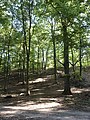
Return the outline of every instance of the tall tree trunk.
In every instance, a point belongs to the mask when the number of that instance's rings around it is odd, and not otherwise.
[[[27,43],[26,45],[27,59],[27,73],[26,86],[27,84],[26,90],[26,94],[29,95],[30,94],[29,85],[29,65],[30,61],[29,63],[30,59],[30,52],[31,38],[31,9],[33,6],[33,0],[31,4],[30,1],[30,0],[29,1],[29,33],[28,31],[29,35],[29,45],[27,49]]]
[[[40,50],[39,43],[39,39],[38,41],[38,51],[37,56],[38,54],[37,59],[37,72],[39,72],[40,66],[40,59],[39,61],[40,57]]]
[[[1,52],[0,59],[0,68],[2,68],[2,54]]]
[[[29,65],[29,55],[30,51],[29,53],[30,47],[28,50],[27,45],[26,32],[25,23],[25,19],[23,9],[24,3],[23,5],[23,0],[21,0],[21,6],[22,18],[23,28],[24,42],[26,53],[27,58],[26,65],[26,95],[29,95],[30,94],[29,87],[29,81],[28,77]],[[29,40],[29,44],[30,46],[30,42]],[[30,40],[30,35],[29,38]]]
[[[72,43],[71,44],[71,49],[72,59],[72,63],[73,71],[75,74],[75,67],[74,60],[74,56],[73,52]]]
[[[53,44],[53,50],[54,54],[53,58],[54,62],[54,74],[55,84],[57,82],[56,77],[57,70],[56,67],[56,47],[55,43],[54,30],[54,26],[55,22],[54,24],[54,19],[52,19],[51,27],[51,31]]]
[[[19,1],[21,2],[21,11],[22,17],[23,31],[23,84],[25,84],[26,78],[25,79],[26,75],[26,71],[25,73],[26,69],[26,65],[25,67],[26,63],[25,65],[26,61],[26,56],[25,58],[26,54],[25,56],[26,52],[26,33],[25,26],[25,22],[24,18],[25,20],[24,15],[23,9],[24,3],[23,5],[23,0]]]
[[[5,80],[6,84],[5,82],[7,90],[8,88],[9,79],[10,73],[10,39],[9,37],[8,44],[8,49],[6,55],[7,59],[7,63],[6,67],[7,65],[6,70],[6,76]]]
[[[79,55],[79,60],[80,62],[79,61],[80,65],[80,76],[82,76],[82,42],[80,38],[80,42]]]
[[[63,32],[63,36],[64,48],[64,70],[65,74],[64,85],[64,89],[63,93],[64,95],[68,95],[71,94],[70,86],[69,75],[69,43],[67,29],[66,22],[64,22],[66,21],[62,22],[62,25],[63,29],[62,27]]]
[[[10,69],[10,39],[8,42],[8,51],[7,58],[8,56],[7,61],[7,79],[9,83],[9,81]]]
[[[18,73],[19,71],[18,75],[19,73],[19,76],[18,82],[20,82],[21,78],[21,74],[22,66],[21,68],[22,62],[22,58],[21,53],[19,53],[18,57],[19,65],[18,63],[19,67],[18,65],[19,69]]]
[[[44,49],[42,47],[42,71],[44,68]]]
[[[4,91],[8,90],[7,89],[7,62],[6,64],[7,58],[7,52],[5,55],[5,47],[3,51],[4,55],[4,61],[3,65],[4,69]]]
[[[26,63],[25,56],[25,43],[23,41],[23,84],[25,84],[25,61]]]
[[[35,70],[35,63],[34,59],[35,61],[35,56],[34,45],[32,47],[33,54],[32,52],[32,63],[31,66],[32,64],[31,68],[33,69],[31,69],[34,74]]]
[[[29,51],[27,51],[27,72],[26,85],[26,95],[29,95],[30,94],[29,85]]]

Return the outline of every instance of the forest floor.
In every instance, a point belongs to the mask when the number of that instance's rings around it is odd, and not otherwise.
[[[55,83],[54,78],[53,72],[51,72],[52,70],[45,72],[47,71],[45,71],[37,77],[31,79],[29,87],[30,87],[30,95],[28,96],[25,95],[25,84],[24,86],[20,80],[18,83],[18,80],[16,78],[12,80],[9,81],[7,93],[3,91],[2,87],[4,83],[3,84],[3,80],[0,80],[0,120],[90,120],[90,68],[83,72],[83,76],[84,80],[82,84],[78,86],[72,85],[71,86],[72,95],[62,95],[63,87],[63,77],[57,76],[58,84]],[[12,98],[8,98],[5,96],[10,95],[12,96]],[[60,75],[63,74],[62,71],[59,71]]]

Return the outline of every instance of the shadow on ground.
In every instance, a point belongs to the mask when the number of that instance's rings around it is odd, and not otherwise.
[[[13,98],[7,98],[5,97],[7,94],[1,90],[0,105],[0,119],[3,120],[8,120],[12,119],[19,120],[27,119],[36,120],[75,120],[89,120],[90,118],[90,89],[89,87],[81,88],[72,87],[72,89],[71,89],[73,94],[71,95],[64,96],[62,95],[63,87],[63,78],[60,79],[59,84],[55,84],[54,81],[54,75],[47,75],[43,77],[36,78],[33,80],[31,81],[30,79],[30,88],[31,92],[30,96],[25,96],[25,85],[22,85],[22,82],[16,83],[11,82],[8,86],[8,94],[13,96],[11,97]]]

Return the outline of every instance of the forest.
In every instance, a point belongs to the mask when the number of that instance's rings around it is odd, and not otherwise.
[[[49,97],[57,97],[65,95],[65,100],[67,97],[67,95],[74,96],[76,100],[77,95],[75,96],[74,94],[77,89],[83,91],[85,96],[83,96],[82,100],[86,96],[89,103],[86,105],[90,108],[89,104],[90,102],[89,98],[90,90],[90,1],[88,0],[0,0],[0,97],[0,101],[8,98],[14,98],[17,102],[20,96],[25,97],[22,99],[33,99],[33,97],[40,98],[44,95],[42,95],[43,90],[45,92],[44,97],[49,95]],[[57,89],[61,89],[56,92],[54,91]],[[37,93],[40,92],[40,94]]]

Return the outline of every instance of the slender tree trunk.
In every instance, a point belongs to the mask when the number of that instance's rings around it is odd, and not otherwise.
[[[7,85],[5,85],[8,90],[9,77],[10,75],[10,40],[9,38],[8,45],[8,49],[6,55],[7,59],[7,63],[6,67],[7,65],[6,69],[6,73],[5,84]]]
[[[74,57],[72,45],[71,46],[71,50],[72,58],[72,63],[73,71],[75,74],[75,68],[74,61]],[[71,44],[72,44],[72,43],[71,42]]]
[[[18,83],[21,79],[21,74],[22,66],[21,68],[22,63],[21,65],[22,61],[22,59],[21,52],[18,57],[19,63],[19,78]]]
[[[25,43],[23,41],[23,84],[25,84],[25,61],[26,63],[25,56]]]
[[[29,95],[30,94],[29,87],[28,73],[29,67],[29,51],[27,47],[27,43],[26,34],[25,23],[25,19],[23,9],[23,0],[21,2],[21,6],[22,18],[23,28],[24,42],[26,53],[27,57],[26,66],[26,95]],[[30,46],[30,43],[29,44]],[[29,47],[29,49],[30,49],[30,48]]]
[[[68,36],[66,23],[64,23],[66,22],[62,23],[63,31],[63,35],[64,49],[64,68],[65,76],[64,85],[64,89],[63,94],[66,95],[71,94],[70,86],[69,75],[69,43]]]
[[[25,67],[26,63],[25,65],[26,61],[26,56],[25,58],[26,50],[26,35],[25,26],[25,22],[24,18],[25,20],[24,15],[23,9],[24,3],[23,5],[23,0],[19,1],[21,2],[21,11],[22,17],[23,31],[23,39],[24,37],[23,44],[23,84],[25,84],[26,78],[25,79],[26,74],[25,70],[26,72],[26,67],[25,69],[26,65]]]
[[[53,39],[53,44],[54,56],[54,72],[55,82],[57,82],[56,75],[57,71],[56,64],[56,48],[55,43],[55,39]]]
[[[80,38],[80,43],[79,55],[80,67],[80,76],[82,76],[82,43],[81,42],[82,42]]]
[[[32,52],[33,50],[32,59],[32,70],[33,74],[35,70],[35,60],[34,62],[35,58],[34,46],[32,46]]]
[[[42,47],[42,71],[44,68],[44,51]]]
[[[29,95],[30,94],[29,85],[29,52],[27,50],[27,73],[26,86],[27,86],[26,89],[26,95]]]
[[[31,7],[33,7],[33,0],[31,4],[30,1],[30,0],[29,1],[29,33],[28,31],[29,35],[29,45],[27,49],[27,43],[26,45],[27,59],[27,73],[26,86],[27,84],[26,90],[26,94],[29,95],[30,94],[29,85],[29,65],[30,61],[29,63],[30,59],[30,52],[31,38]]]
[[[51,30],[52,35],[53,47],[54,57],[53,55],[54,65],[54,75],[55,83],[57,83],[56,76],[57,71],[56,66],[56,47],[55,43],[54,30],[54,24],[56,24],[52,22],[54,22],[54,19],[52,19]]]
[[[7,89],[7,65],[6,61],[7,57],[7,52],[5,56],[5,48],[3,52],[4,54],[4,65],[3,63],[4,69],[4,91],[8,90]]]
[[[0,59],[0,69],[1,67],[2,63],[1,65],[2,61],[2,54],[1,52]]]
[[[9,82],[9,74],[10,62],[10,51],[9,53],[10,49],[9,51],[10,47],[9,45],[11,44],[9,44],[10,42],[8,44],[8,51],[7,58],[8,56],[7,61],[7,79]]]
[[[38,51],[37,56],[38,54],[37,59],[37,72],[39,72],[40,66],[40,60],[39,62],[40,56],[40,50],[39,43],[39,39],[38,41]]]

